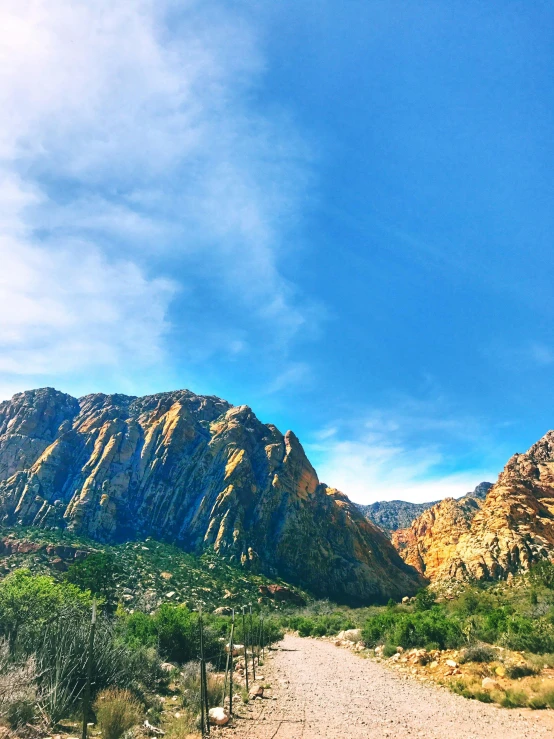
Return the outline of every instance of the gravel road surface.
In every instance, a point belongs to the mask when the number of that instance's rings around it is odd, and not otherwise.
[[[324,641],[300,638],[287,635],[271,659],[262,667],[264,683],[271,685],[264,699],[251,700],[242,717],[236,719],[235,727],[217,731],[219,735],[231,739],[402,739],[417,737],[431,739],[554,739],[554,711],[509,710],[463,698],[444,689],[419,682],[372,661],[358,656]]]

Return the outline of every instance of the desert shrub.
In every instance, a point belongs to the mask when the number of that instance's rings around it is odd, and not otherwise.
[[[13,701],[25,700],[34,695],[34,689],[36,678],[36,662],[33,656],[18,661],[11,659],[9,646],[7,640],[0,640],[0,716],[5,713],[9,704]]]
[[[9,725],[13,729],[17,729],[33,722],[36,710],[34,701],[30,699],[17,699],[15,700],[11,700],[6,708],[4,715]]]
[[[515,651],[529,651],[537,654],[554,652],[554,625],[543,619],[532,619],[522,615],[514,614],[506,618],[504,631],[500,636],[500,640],[503,645]]]
[[[537,674],[538,670],[534,665],[527,663],[520,663],[518,664],[512,664],[506,666],[506,675],[511,679],[516,679],[533,675]]]
[[[183,707],[195,714],[199,712],[201,707],[200,701],[201,697],[200,668],[199,661],[191,661],[183,666],[181,671],[180,682],[183,699]],[[211,664],[206,664],[207,689],[208,703],[211,708],[221,704],[223,697],[223,682],[220,675],[215,673]]]
[[[494,649],[487,645],[483,644],[479,644],[465,649],[460,659],[461,663],[475,662],[478,663],[488,663],[494,661],[496,658],[496,653]]]
[[[23,568],[12,573],[0,582],[0,637],[6,637],[9,641],[11,653],[14,652],[18,638],[22,629],[35,638],[40,636],[44,625],[50,622],[60,611],[69,609],[83,616],[91,605],[91,595],[68,583],[59,583],[49,576],[37,576]]]
[[[537,709],[554,708],[554,681],[549,680],[540,684],[535,687],[535,694],[529,699],[528,704],[530,708]]]
[[[367,647],[374,647],[385,640],[385,637],[393,627],[399,617],[390,611],[387,611],[368,618],[362,629],[362,639]]]
[[[477,587],[467,587],[464,591],[456,600],[451,602],[450,606],[450,610],[457,615],[462,618],[479,614],[489,614],[495,609],[496,605],[494,599],[488,592],[484,591]]]
[[[510,708],[524,707],[528,705],[529,698],[526,692],[522,690],[508,688],[505,692],[500,701],[500,702],[503,707]]]
[[[98,695],[94,705],[94,709],[102,734],[103,739],[119,739],[127,731],[140,722],[141,708],[139,703],[129,691],[115,688],[109,688]]]
[[[533,585],[545,587],[549,589],[554,589],[554,564],[548,560],[544,559],[533,565],[531,567],[529,571],[529,579]]]
[[[397,653],[397,648],[394,644],[390,643],[386,643],[383,648],[383,652],[382,653],[385,658],[389,658],[393,656],[393,655]]]
[[[75,563],[70,566],[65,576],[66,581],[75,585],[84,591],[88,590],[95,595],[100,597],[109,611],[113,612],[117,604],[117,595],[116,582],[119,571],[115,556],[112,552],[99,552],[88,555],[84,560]]]
[[[420,612],[430,610],[434,606],[436,602],[436,598],[434,592],[428,588],[421,588],[417,593],[415,597],[415,610]]]
[[[362,631],[362,636],[366,645],[371,647],[380,642],[388,641],[403,648],[423,647],[432,643],[437,644],[439,648],[454,648],[463,643],[463,634],[458,621],[448,616],[442,608],[435,606],[431,610],[412,613],[392,613],[388,611],[368,619]]]
[[[339,611],[334,613],[310,615],[309,616],[300,614],[283,616],[280,620],[280,624],[285,628],[298,631],[300,636],[327,636],[335,635],[341,631],[353,628],[355,627],[355,623],[351,617]]]
[[[54,620],[44,626],[40,635],[22,628],[18,641],[18,652],[27,655],[33,655],[36,662],[37,701],[43,713],[49,716],[53,724],[69,714],[78,706],[86,680],[88,647],[90,624],[88,619],[77,618],[72,610],[66,612],[61,610]],[[118,638],[112,620],[101,615],[97,621],[94,644],[92,670],[95,689],[100,690],[110,687],[127,687],[140,694],[143,687],[154,690],[166,679],[160,668],[160,660],[154,649],[139,647],[131,648]]]
[[[197,657],[199,652],[200,626],[199,614],[190,610],[184,606],[178,606],[163,604],[154,614],[148,615],[141,612],[136,612],[122,618],[119,627],[122,639],[132,648],[157,646],[163,658],[171,662],[183,664]],[[207,659],[218,660],[223,657],[223,643],[219,637],[228,635],[230,622],[228,618],[204,616],[204,648]],[[236,619],[235,641],[238,642],[241,635],[238,626],[238,619]],[[256,623],[254,629],[254,637],[257,638]],[[266,636],[269,629],[265,628]]]
[[[487,703],[491,703],[495,700],[488,691],[482,689],[481,685],[479,683],[472,681],[467,681],[462,679],[453,682],[450,687],[454,692],[466,698],[478,700]]]

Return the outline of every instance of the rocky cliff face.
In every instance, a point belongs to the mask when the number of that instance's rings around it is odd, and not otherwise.
[[[472,497],[465,497],[460,499],[446,498],[425,511],[407,528],[398,530],[392,533],[392,541],[406,563],[410,564],[432,581],[448,575],[451,564],[456,555],[457,546],[463,534],[469,531],[473,518],[479,509],[479,501]]]
[[[4,524],[67,528],[106,543],[151,535],[195,552],[211,549],[248,567],[258,568],[304,586],[319,594],[354,603],[366,603],[411,593],[421,584],[418,574],[403,562],[382,532],[364,517],[345,495],[321,483],[294,433],[282,435],[275,426],[262,424],[247,406],[234,407],[219,398],[199,396],[185,390],[138,398],[119,395],[92,394],[78,400],[48,388],[19,394],[0,405],[0,518]]]
[[[356,504],[363,514],[381,528],[392,535],[393,531],[410,527],[413,521],[426,511],[441,501],[436,501],[421,503],[414,503],[398,500],[391,501],[381,501],[366,505]],[[474,498],[483,501],[493,484],[488,482],[480,482],[473,491],[466,494],[463,499],[468,498]]]
[[[438,502],[438,501],[417,504],[406,501],[396,500],[391,501],[380,501],[366,505],[357,504],[359,509],[367,519],[371,521],[387,532],[391,533],[399,529],[409,527],[412,522],[420,515]]]
[[[406,562],[410,563],[432,580],[442,580],[452,578],[501,579],[528,569],[531,564],[543,558],[554,559],[554,431],[550,431],[524,454],[516,454],[508,462],[495,485],[490,489],[483,502],[467,497],[459,501],[445,500],[424,513],[407,529],[394,533],[393,542]]]

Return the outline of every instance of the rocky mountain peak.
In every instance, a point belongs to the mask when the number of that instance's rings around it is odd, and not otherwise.
[[[261,423],[249,406],[233,406],[222,399],[181,390],[142,397],[96,393],[77,399],[51,389],[21,393],[0,406],[0,517],[4,524],[64,528],[108,543],[153,535],[195,553],[211,549],[244,566],[276,574],[322,595],[354,603],[374,602],[411,593],[422,583],[417,573],[403,562],[382,532],[365,520],[346,496],[321,484],[298,439],[291,430],[284,435],[274,426]]]
[[[512,455],[496,482],[488,491],[483,502],[477,500],[478,508],[467,509],[468,498],[461,499],[455,507],[439,504],[432,509],[436,524],[427,528],[421,515],[408,530],[398,532],[394,542],[406,562],[416,563],[419,570],[432,579],[438,580],[451,578],[498,579],[528,569],[532,563],[544,558],[554,558],[554,431],[549,431],[525,453]]]

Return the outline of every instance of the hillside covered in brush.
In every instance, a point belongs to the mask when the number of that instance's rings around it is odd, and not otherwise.
[[[320,482],[297,437],[289,430],[284,436],[274,425],[261,423],[248,406],[234,407],[221,399],[184,390],[142,397],[96,394],[77,399],[50,388],[21,393],[0,404],[0,516],[5,526],[28,526],[69,531],[107,544],[151,537],[172,543],[191,553],[215,552],[246,569],[284,578],[319,595],[354,603],[369,603],[413,593],[421,585],[421,576],[401,559],[384,534],[353,505],[344,494]]]

